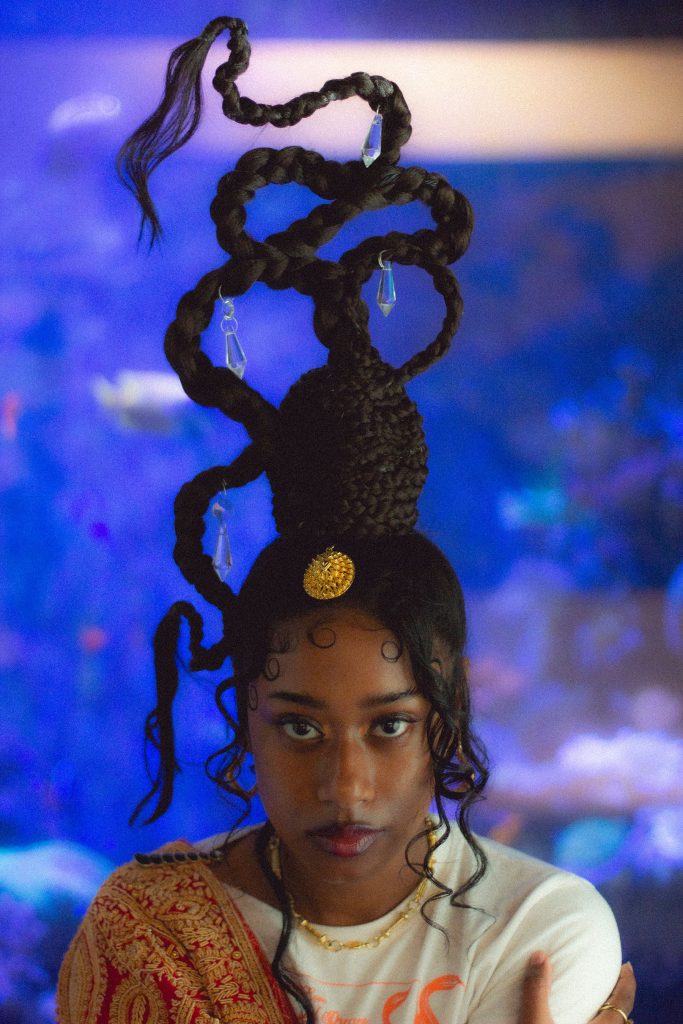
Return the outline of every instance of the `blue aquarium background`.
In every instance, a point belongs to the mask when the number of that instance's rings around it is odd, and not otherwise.
[[[493,780],[475,818],[479,830],[585,876],[599,886],[615,911],[641,986],[634,1016],[640,1024],[661,1019],[683,992],[683,309],[683,158],[430,164],[470,198],[477,217],[471,247],[457,268],[466,312],[449,356],[409,387],[425,418],[431,470],[421,501],[420,526],[451,557],[468,598],[470,672],[478,730],[490,751]],[[0,673],[0,1022],[51,1022],[57,965],[96,887],[113,865],[173,837],[197,838],[228,828],[235,811],[204,776],[203,760],[225,740],[212,695],[217,679],[183,670],[175,715],[182,767],[172,810],[153,826],[128,828],[128,816],[147,788],[141,726],[154,701],[150,638],[170,603],[194,595],[173,563],[172,505],[180,485],[208,466],[230,462],[247,441],[240,428],[185,400],[163,358],[162,337],[180,296],[221,259],[207,211],[217,181],[234,159],[187,148],[161,169],[153,186],[166,234],[159,249],[136,248],[138,221],[132,198],[116,182],[112,157],[133,122],[79,84],[41,80],[32,44],[59,47],[59,34],[97,49],[97,41],[165,34],[170,45],[194,34],[215,11],[205,4],[152,8],[144,26],[111,5],[58,12],[16,2],[6,6],[0,46],[6,71],[0,182]],[[312,330],[309,300],[257,286],[238,301],[239,336],[248,356],[247,381],[276,403],[301,372],[325,359]],[[440,302],[419,270],[396,268],[397,308],[385,319],[374,303],[375,280],[367,285],[373,337],[386,358],[397,365],[432,338],[441,322]],[[229,582],[237,588],[260,548],[274,535],[267,483],[261,479],[226,498],[234,565]],[[481,22],[468,3],[452,25],[428,2],[423,36],[520,36],[524,4],[509,4],[497,29]],[[308,212],[314,201],[293,185],[260,192],[247,224],[257,237]],[[424,210],[412,207],[369,215],[350,224],[324,251],[333,257],[389,225],[412,231],[429,223]],[[586,16],[584,4],[526,4],[526,14],[548,34],[566,35],[569,22],[593,36],[608,31]],[[331,8],[325,36],[390,37],[392,28],[354,4],[343,24]],[[285,25],[263,4],[249,18],[253,36],[302,35],[311,6],[300,2]],[[668,5],[654,4],[652,35],[677,34]],[[222,358],[218,311],[204,344],[216,362]],[[623,34],[647,34],[630,5],[624,5]],[[394,33],[409,35],[410,8],[399,3]],[[219,617],[203,607],[210,635],[218,637]],[[216,522],[207,522],[207,551],[215,542]]]

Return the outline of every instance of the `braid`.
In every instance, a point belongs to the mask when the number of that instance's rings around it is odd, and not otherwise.
[[[364,99],[374,111],[381,108],[384,119],[382,138],[383,159],[394,164],[399,158],[401,149],[411,136],[410,112],[398,87],[380,76],[356,73],[345,78],[327,81],[319,91],[305,93],[284,104],[264,105],[240,95],[234,80],[247,68],[250,49],[246,40],[246,63],[242,62],[238,68],[235,49],[229,61],[217,68],[213,81],[214,88],[223,96],[222,110],[225,116],[239,123],[260,126],[270,124],[280,127],[290,127],[328,105],[331,101],[344,100],[354,96]],[[236,40],[235,47],[240,47],[240,40]]]
[[[131,825],[151,800],[156,796],[157,804],[152,814],[145,820],[146,824],[155,821],[165,813],[172,800],[174,779],[179,770],[175,755],[175,740],[172,717],[172,708],[178,685],[178,669],[176,661],[176,653],[182,621],[186,621],[190,630],[190,647],[193,667],[218,668],[228,656],[224,638],[211,648],[202,648],[203,626],[201,617],[189,602],[176,602],[168,611],[157,628],[154,639],[154,656],[157,696],[156,706],[147,717],[145,724],[145,743],[154,747],[159,755],[159,767],[154,777],[148,769],[153,788],[137,804],[130,818]]]

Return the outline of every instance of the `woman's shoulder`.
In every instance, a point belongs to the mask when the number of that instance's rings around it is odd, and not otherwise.
[[[528,854],[483,836],[475,835],[475,840],[486,859],[486,868],[480,880],[464,894],[463,902],[483,910],[499,921],[516,922],[546,915],[551,920],[572,920],[585,926],[615,936],[616,927],[611,909],[602,896],[588,880]],[[474,854],[455,824],[444,859],[444,870],[460,885],[472,874],[476,866]]]
[[[539,948],[545,948],[543,941],[549,944],[557,939],[551,932],[562,932],[564,942],[573,936],[578,944],[592,943],[610,951],[616,963],[620,955],[618,930],[612,910],[604,898],[588,880],[530,855],[484,837],[476,837],[487,859],[487,869],[480,883],[468,895],[468,902],[480,905],[495,916],[498,928],[539,936]]]
[[[482,878],[459,899],[469,908],[464,919],[467,947],[473,957],[476,948],[477,973],[470,986],[473,1001],[471,1021],[509,1020],[505,1007],[518,998],[518,988],[532,950],[543,949],[551,958],[554,976],[551,1003],[553,1018],[559,1022],[586,1020],[604,999],[614,983],[621,959],[619,935],[612,911],[599,892],[587,880],[530,855],[485,837],[475,836],[476,840],[486,858],[487,866]],[[475,858],[460,833],[453,837],[452,846],[467,869]]]
[[[255,835],[254,828],[245,828],[238,831],[219,833],[191,842],[185,839],[177,839],[149,852],[136,853],[133,858],[116,868],[105,880],[96,894],[93,905],[115,899],[133,899],[143,902],[157,897],[159,892],[167,893],[190,885],[196,887],[198,877],[208,883],[215,877],[239,887],[244,865],[254,865],[253,843]]]
[[[563,891],[569,893],[583,893],[586,898],[592,898],[592,893],[602,899],[589,881],[562,868],[549,863],[529,854],[486,837],[475,837],[487,858],[487,870],[484,877],[491,885],[504,887],[510,893],[519,895],[539,891]]]
[[[210,859],[204,852],[185,840],[177,840],[168,843],[150,853],[143,853],[116,868],[103,882],[92,901],[87,917],[91,920],[138,912],[149,913],[177,898],[183,891],[192,890],[197,898],[212,900],[209,867]]]
[[[473,844],[469,843],[460,830],[457,822],[451,820],[448,839],[443,847],[438,848],[437,861],[451,870],[457,870],[465,878],[473,873],[478,863],[474,847],[478,847],[486,862],[486,868],[478,885],[504,883],[507,888],[514,886],[533,887],[549,880],[559,884],[577,884],[591,887],[590,883],[569,872],[513,847],[476,833],[472,834]]]

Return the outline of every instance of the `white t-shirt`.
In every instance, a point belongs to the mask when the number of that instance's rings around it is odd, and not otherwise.
[[[615,983],[622,959],[619,938],[612,912],[595,888],[584,880],[487,839],[478,838],[489,860],[484,878],[462,898],[474,909],[449,906],[447,898],[432,903],[427,911],[448,935],[428,925],[417,911],[376,948],[330,952],[304,929],[294,928],[285,957],[286,967],[295,971],[313,1003],[319,1024],[516,1024],[522,979],[530,953],[540,948],[550,956],[553,966],[551,1010],[555,1024],[584,1024],[593,1017]],[[281,912],[233,887],[226,886],[271,962],[281,933]],[[434,875],[454,890],[473,872],[474,859],[456,825],[447,843],[437,850]],[[372,939],[396,918],[398,907],[384,917],[365,924],[348,927],[316,926],[329,936],[342,942]],[[195,845],[210,849],[224,837],[215,837]]]

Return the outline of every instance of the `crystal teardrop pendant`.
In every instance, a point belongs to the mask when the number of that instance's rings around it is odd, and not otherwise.
[[[225,334],[226,346],[226,362],[227,366],[238,378],[242,379],[246,368],[247,360],[245,354],[235,331],[230,331]]]
[[[396,304],[396,293],[393,272],[392,262],[389,260],[382,260],[381,253],[379,258],[380,276],[377,294],[377,303],[384,316],[388,316]]]
[[[243,378],[247,362],[246,356],[237,336],[238,321],[234,315],[234,304],[230,298],[224,298],[219,290],[219,296],[223,305],[223,311],[220,328],[224,335],[226,347],[226,365],[239,379]]]
[[[227,576],[233,564],[224,509],[217,501],[212,508],[212,512],[219,522],[218,530],[212,563],[215,571],[219,579],[223,582]]]
[[[383,119],[381,113],[375,113],[361,151],[361,158],[367,168],[381,155],[382,127]]]

